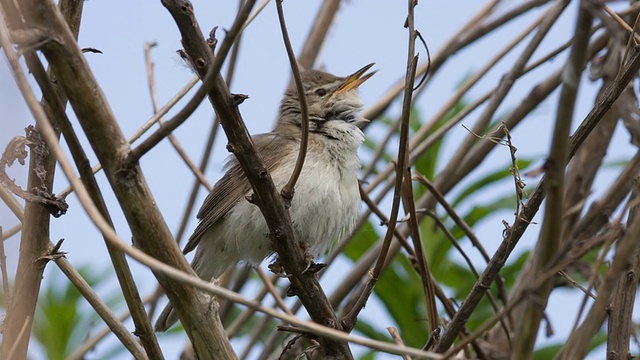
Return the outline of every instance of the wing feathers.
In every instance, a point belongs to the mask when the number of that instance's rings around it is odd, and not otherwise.
[[[200,221],[194,232],[189,239],[183,251],[185,255],[196,248],[202,237],[210,227],[222,218],[240,201],[247,201],[243,198],[250,192],[251,187],[242,169],[233,156],[229,161],[227,171],[224,175],[215,185],[204,201],[198,213],[197,217]],[[267,133],[254,136],[252,139],[259,154],[275,152],[281,154],[291,145],[295,145],[299,142],[291,137],[286,137],[273,133]],[[267,170],[271,172],[272,170],[282,157],[264,157],[263,155],[262,159]]]

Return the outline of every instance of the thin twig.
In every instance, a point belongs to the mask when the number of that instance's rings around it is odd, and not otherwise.
[[[263,0],[260,4],[259,3],[248,17],[243,25],[242,30],[241,28],[240,34],[242,34],[248,25],[259,15],[269,2],[271,0]],[[235,61],[231,61],[230,64],[236,63],[235,62]],[[242,2],[244,1],[240,0],[241,4],[244,3]],[[239,39],[235,41],[237,43]]]
[[[401,142],[405,148],[398,154],[403,156],[402,166],[399,161],[398,168],[405,173],[402,175],[402,200],[405,208],[409,216],[409,228],[415,251],[418,269],[420,274],[426,304],[427,316],[431,333],[435,331],[440,324],[439,317],[435,300],[434,286],[431,280],[432,276],[428,264],[423,248],[416,212],[415,202],[411,177],[411,167],[409,157],[409,143],[408,139],[409,121],[412,105],[413,92],[419,87],[422,79],[418,85],[414,86],[415,76],[418,60],[418,56],[415,52],[415,43],[417,38],[423,39],[415,29],[414,18],[414,12],[417,5],[417,0],[408,0],[408,15],[406,24],[409,31],[409,38],[407,68],[409,72],[407,76],[407,83],[410,87],[405,90],[405,94],[402,113],[403,119],[403,123],[401,127]],[[403,132],[407,132],[406,137],[406,141],[402,143]],[[430,56],[427,61],[430,63]]]
[[[401,346],[404,346],[404,343],[396,327],[387,327],[387,330],[391,336],[395,343]],[[406,354],[402,356],[403,360],[411,360],[410,356]]]
[[[427,188],[445,210],[454,222],[465,234],[469,239],[474,247],[476,247],[487,263],[490,260],[489,256],[482,244],[471,228],[457,213],[435,186],[422,174],[416,171],[415,170],[413,177],[414,180],[416,180]]]
[[[173,118],[169,120],[154,133],[147,138],[137,147],[131,151],[124,167],[132,166],[147,152],[185,121],[189,118],[205,97],[216,85],[220,71],[228,53],[242,31],[245,21],[240,20],[241,10],[232,26],[227,32],[225,38],[218,50],[214,59],[210,64],[202,78],[202,84],[192,98]],[[245,7],[248,11],[252,8],[255,1],[250,0]],[[198,63],[194,64],[197,68]],[[246,20],[245,16],[241,17]]]
[[[565,278],[567,281],[575,287],[579,289],[586,295],[595,300],[596,296],[588,289],[583,286],[579,283],[563,270],[559,270],[558,274]],[[579,319],[580,317],[581,316],[576,317]],[[574,329],[575,331],[575,326]]]
[[[154,113],[158,113],[159,107],[156,91],[153,67],[153,63],[151,57],[151,49],[156,45],[154,43],[145,42],[144,47],[146,67],[149,89]],[[178,154],[198,180],[207,187],[210,187],[204,175],[194,164],[174,135],[170,133],[167,137]],[[161,126],[165,123],[163,119],[159,117],[158,122]]]
[[[127,139],[127,143],[129,146],[132,144],[144,134],[169,111],[198,83],[199,79],[196,75],[171,99],[155,114]],[[73,190],[71,186],[69,186],[58,194],[60,197],[64,198],[70,194]],[[97,164],[92,169],[94,174],[98,172],[102,169],[102,164]]]
[[[640,37],[634,30],[634,28],[630,27],[619,15],[610,8],[604,4],[597,3],[593,3],[598,5],[621,26],[628,32],[630,37],[631,37],[635,40],[636,44],[640,43]]]
[[[396,178],[390,216],[389,221],[382,245],[374,267],[366,286],[360,295],[355,306],[343,317],[342,321],[348,329],[352,329],[355,325],[358,315],[365,305],[372,292],[375,285],[379,278],[385,264],[397,222],[402,194],[404,167],[410,164],[405,164],[405,158],[404,154],[409,150],[407,146],[409,139],[409,122],[414,79],[415,79],[418,59],[414,54],[415,36],[411,27],[409,36],[408,55],[405,79],[404,95],[402,115],[402,122],[400,130],[400,139],[398,153],[398,163],[396,167]],[[413,14],[414,0],[409,0],[408,19],[413,22],[412,14]]]
[[[16,199],[10,191],[4,187],[5,186],[0,185],[0,197],[8,207],[21,223],[24,221],[24,215],[23,211],[22,206]]]
[[[300,104],[301,120],[301,131],[300,148],[294,169],[288,181],[281,191],[281,194],[285,200],[285,204],[288,208],[294,195],[294,187],[301,173],[305,161],[308,143],[309,121],[308,111],[306,97],[299,70],[291,44],[286,26],[282,4],[282,0],[276,0],[276,4],[282,36],[293,75]]]
[[[17,224],[8,230],[4,232],[3,236],[1,239],[2,243],[3,242],[9,239],[13,236],[20,232],[22,228],[21,224]]]
[[[360,192],[360,196],[367,206],[379,219],[381,224],[388,226],[389,220],[383,212],[378,206],[376,202],[365,192],[361,185],[359,187]],[[403,235],[396,228],[394,231],[394,235],[398,241],[409,255],[410,256],[415,256],[414,250]],[[363,217],[366,219],[367,217]]]
[[[277,292],[273,284],[272,280],[267,277],[265,273],[261,268],[257,268],[256,271],[261,279],[265,285],[268,291],[274,299],[276,304],[281,310],[290,315],[294,315],[291,310],[287,307],[282,298]]]
[[[6,257],[5,253],[4,242],[0,242],[0,267],[2,279],[2,284],[4,293],[5,305],[6,310],[11,308],[11,297],[9,281],[6,264]],[[3,229],[0,225],[0,239],[3,235]]]

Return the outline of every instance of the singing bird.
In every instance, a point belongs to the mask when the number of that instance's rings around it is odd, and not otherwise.
[[[376,72],[366,72],[375,64],[371,63],[345,78],[316,70],[301,71],[301,78],[307,102],[309,119],[309,134],[307,152],[303,168],[294,189],[295,193],[289,211],[297,239],[306,243],[309,254],[314,257],[323,255],[333,243],[349,232],[357,219],[361,202],[357,174],[360,164],[357,152],[364,139],[361,126],[369,121],[361,116],[362,103],[358,94],[358,87]],[[185,254],[197,249],[191,265],[200,278],[210,281],[220,276],[223,272],[239,263],[257,265],[275,252],[270,243],[268,227],[259,208],[245,199],[253,191],[243,171],[235,158],[231,158],[226,166],[226,172],[206,198],[197,216],[200,221],[184,249]],[[282,188],[288,181],[294,169],[299,151],[302,134],[302,118],[299,99],[296,87],[292,85],[285,93],[281,102],[279,117],[272,132],[252,136],[254,145],[277,188]],[[156,331],[165,331],[178,320],[178,315],[169,302],[159,317],[155,326]]]

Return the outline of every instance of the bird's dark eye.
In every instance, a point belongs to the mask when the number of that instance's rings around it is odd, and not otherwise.
[[[323,96],[327,94],[325,93],[327,93],[325,89],[321,88],[319,90],[318,88],[315,92],[316,95],[321,97]]]

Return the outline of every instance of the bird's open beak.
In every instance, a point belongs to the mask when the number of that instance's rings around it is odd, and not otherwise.
[[[357,88],[376,73],[378,70],[365,74],[365,72],[371,68],[376,63],[370,63],[362,68],[351,75],[347,76],[345,81],[336,89],[334,93],[338,93],[351,90],[352,89]]]

